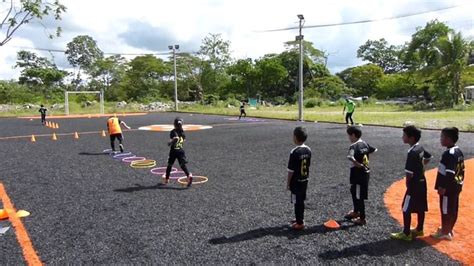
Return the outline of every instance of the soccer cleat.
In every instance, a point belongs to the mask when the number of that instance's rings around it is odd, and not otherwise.
[[[406,235],[406,234],[402,232],[397,232],[399,233],[391,233],[390,238],[395,240],[412,241],[413,239],[413,238],[412,234],[408,235]]]
[[[293,226],[294,223],[295,225],[296,221],[297,220],[292,220],[289,222],[290,226]]]
[[[452,233],[444,234],[440,231],[437,232],[432,234],[431,233],[431,237],[438,240],[449,240],[449,241],[453,240],[453,236],[450,234]]]
[[[411,229],[411,234],[412,238],[421,237],[425,236],[424,235],[424,234],[423,230],[419,231],[415,228],[416,229]]]
[[[344,218],[350,220],[360,217],[360,214],[357,212],[352,211],[350,212],[346,215],[345,214]]]
[[[298,231],[300,231],[304,229],[305,227],[305,225],[303,224],[294,223],[292,226],[292,229]]]
[[[169,178],[165,178],[164,177],[163,182],[162,184],[167,185],[169,182]]]
[[[351,220],[355,225],[358,225],[363,226],[367,224],[365,223],[367,223],[365,219],[361,219],[360,217],[356,218],[355,218]]]
[[[193,179],[192,174],[188,177],[187,187],[190,187],[192,184]]]
[[[119,144],[121,154],[122,153],[124,152],[123,145],[121,144]]]

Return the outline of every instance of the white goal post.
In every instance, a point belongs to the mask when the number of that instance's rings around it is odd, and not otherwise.
[[[100,98],[100,114],[104,114],[104,94],[103,90],[99,91],[65,91],[65,114],[68,115],[69,115],[69,94],[99,94]]]

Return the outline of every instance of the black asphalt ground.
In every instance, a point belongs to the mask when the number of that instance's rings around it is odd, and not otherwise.
[[[286,169],[289,152],[292,148],[292,130],[299,122],[268,120],[264,122],[249,122],[229,121],[227,117],[181,114],[185,123],[213,125],[212,129],[187,133],[185,148],[189,162],[188,168],[195,174],[209,177],[209,182],[186,189],[177,184],[158,186],[160,178],[142,169],[134,169],[100,152],[109,147],[109,141],[98,134],[83,135],[76,141],[70,136],[59,136],[59,141],[53,141],[48,137],[38,137],[36,143],[31,143],[28,138],[0,140],[1,167],[0,178],[16,208],[31,211],[31,216],[22,219],[37,252],[45,264],[115,264],[119,263],[188,264],[269,264],[323,263],[348,264],[447,264],[458,263],[419,240],[409,244],[388,240],[388,234],[401,228],[389,215],[383,203],[383,194],[389,185],[402,177],[407,147],[401,140],[401,129],[374,127],[363,127],[363,139],[380,150],[371,159],[372,175],[367,205],[368,226],[356,227],[346,223],[340,231],[326,231],[321,224],[330,218],[340,219],[351,207],[348,180],[349,166],[346,155],[349,144],[344,125],[304,123],[309,133],[308,143],[313,152],[305,220],[308,228],[302,232],[288,231],[287,222],[293,218],[293,208],[286,186]],[[125,133],[125,148],[137,155],[157,160],[159,166],[166,166],[168,132],[131,131]],[[38,120],[12,119],[0,119],[0,137],[47,133],[52,130],[40,127]],[[13,230],[0,237],[0,264],[23,264],[24,260]],[[104,129],[106,118],[58,119],[60,129],[56,132],[95,131]],[[153,124],[171,124],[176,115],[170,112],[123,118],[133,128]],[[421,143],[436,157],[429,168],[435,168],[442,152],[438,131],[424,131]],[[473,134],[462,134],[459,144],[468,159],[474,157]],[[8,226],[10,222],[2,221],[0,226]]]

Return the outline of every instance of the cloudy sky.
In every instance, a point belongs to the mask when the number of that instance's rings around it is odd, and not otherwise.
[[[369,39],[386,38],[391,44],[402,44],[410,39],[416,28],[434,19],[446,22],[453,28],[462,32],[465,37],[474,39],[474,5],[472,0],[400,0],[396,1],[376,0],[355,1],[351,0],[314,1],[306,0],[187,0],[183,1],[143,0],[61,0],[68,8],[60,24],[64,31],[61,37],[51,40],[46,37],[58,23],[53,20],[46,20],[41,23],[32,23],[22,27],[8,44],[0,48],[0,79],[17,78],[19,70],[12,68],[16,60],[16,54],[22,47],[55,49],[64,50],[68,42],[78,35],[89,35],[95,39],[102,51],[110,53],[152,53],[166,51],[169,44],[180,44],[182,51],[191,52],[198,50],[202,39],[209,33],[221,33],[224,38],[231,41],[231,48],[234,58],[259,58],[265,54],[281,52],[284,48],[283,42],[294,39],[297,30],[274,32],[261,32],[267,30],[298,26],[297,14],[303,14],[306,20],[305,26],[371,19],[378,19],[455,6],[449,9],[400,19],[371,23],[322,28],[308,28],[303,31],[306,40],[313,42],[316,47],[329,53],[328,66],[333,73],[363,63],[356,56],[357,48]],[[70,68],[63,54],[37,51],[41,55],[53,59],[60,68]],[[9,1],[0,3],[0,19],[3,19]]]

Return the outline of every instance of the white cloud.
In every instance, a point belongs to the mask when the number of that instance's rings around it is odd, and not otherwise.
[[[18,46],[65,49],[67,43],[76,35],[85,34],[92,36],[97,41],[100,48],[105,52],[138,53],[167,50],[167,42],[181,44],[182,50],[189,51],[197,50],[200,40],[209,33],[222,33],[223,37],[231,41],[233,54],[237,58],[251,57],[257,58],[267,53],[276,53],[283,50],[283,42],[294,39],[297,30],[267,33],[257,32],[261,30],[297,26],[297,14],[301,13],[305,15],[307,25],[333,23],[363,19],[373,19],[386,17],[454,5],[463,5],[458,8],[411,17],[374,23],[325,28],[304,29],[305,39],[313,42],[315,46],[330,53],[329,66],[334,73],[347,67],[362,63],[356,56],[356,49],[368,39],[386,38],[392,44],[402,44],[409,40],[416,27],[423,26],[427,21],[436,18],[463,32],[465,36],[474,37],[472,3],[468,0],[421,0],[411,1],[407,0],[391,1],[375,0],[359,1],[341,0],[337,1],[281,0],[243,0],[239,1],[205,0],[161,1],[131,0],[61,0],[68,8],[61,25],[64,29],[63,37],[49,40],[41,27],[30,25],[23,30],[8,44],[0,49],[0,78],[16,78],[19,72],[10,68],[14,63]],[[62,68],[66,63],[64,56],[55,53],[55,60]],[[40,55],[51,57],[47,52]],[[123,40],[123,36],[128,36],[129,40]],[[142,32],[146,24],[147,32]]]

